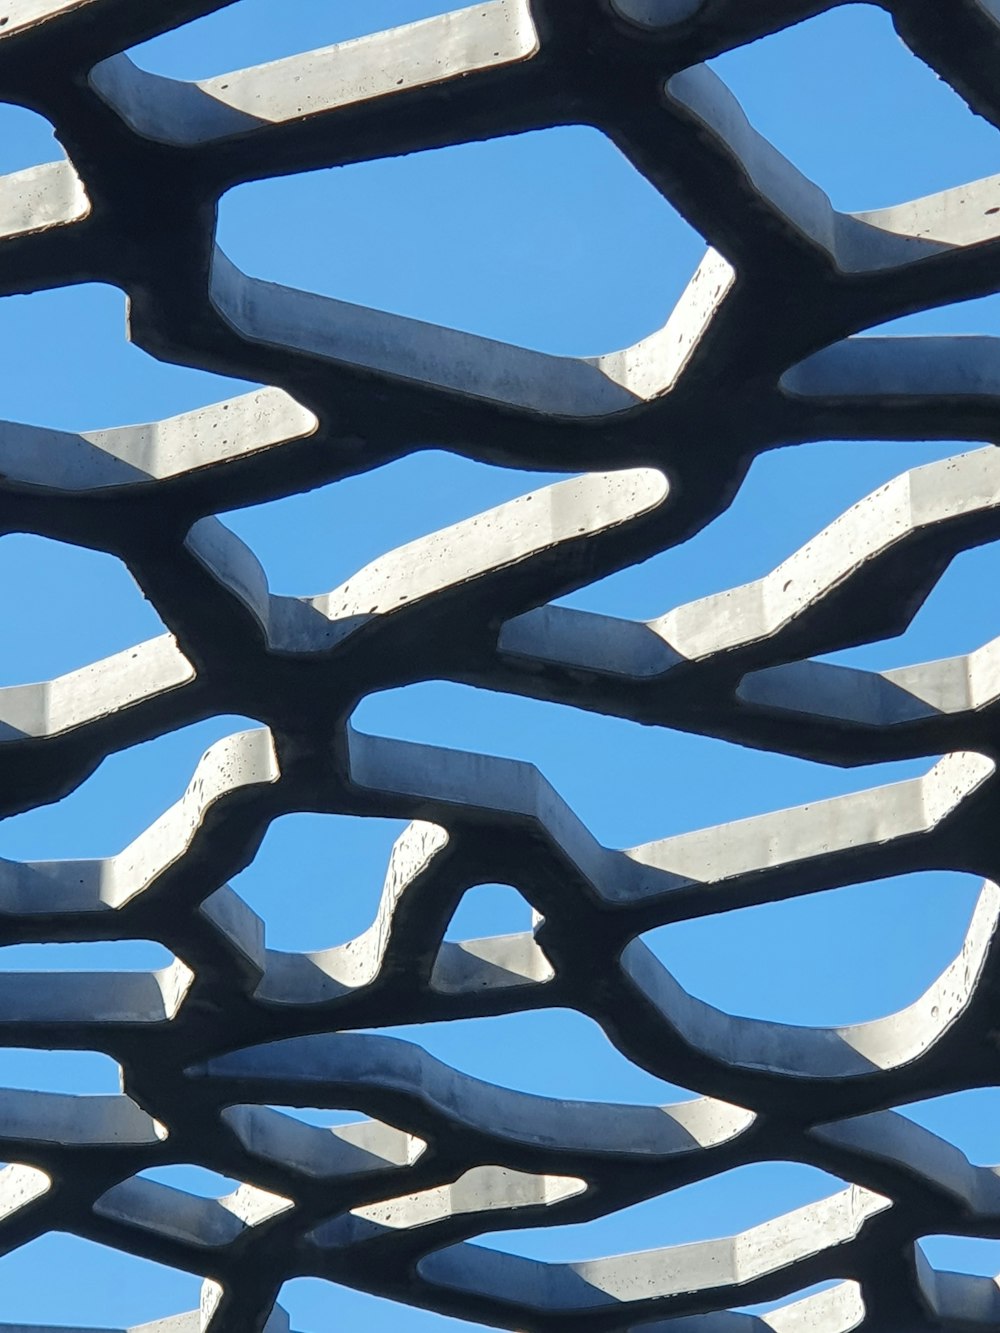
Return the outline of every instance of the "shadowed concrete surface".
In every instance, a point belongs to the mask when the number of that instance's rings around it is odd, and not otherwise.
[[[246,714],[262,723],[209,749],[182,800],[114,858],[93,862],[0,863],[4,942],[156,939],[176,960],[155,973],[9,975],[0,980],[0,1040],[10,1046],[103,1051],[122,1065],[121,1095],[87,1098],[0,1089],[0,1251],[58,1229],[203,1276],[202,1309],[143,1326],[147,1333],[287,1333],[277,1294],[289,1277],[316,1275],[456,1317],[530,1333],[904,1333],[997,1328],[1000,1288],[994,1280],[933,1271],[915,1244],[925,1234],[1000,1237],[1000,1179],[890,1107],[996,1081],[1000,929],[996,756],[1000,742],[1000,639],[966,656],[876,674],[812,659],[903,631],[957,553],[1000,536],[1000,459],[991,445],[907,473],[855,505],[765,578],[634,623],[552,605],[558,597],[692,537],[730,503],[755,456],[778,445],[827,437],[993,440],[1000,417],[999,349],[992,338],[856,338],[858,329],[994,289],[1000,252],[1000,177],[868,214],[845,215],[752,129],[705,59],[836,6],[838,0],[499,0],[260,67],[190,84],[142,72],[123,51],[228,0],[8,0],[0,32],[0,89],[53,123],[69,158],[0,178],[0,296],[97,281],[129,293],[131,338],[156,357],[265,383],[264,390],[162,422],[77,435],[13,423],[0,424],[0,507],[4,527],[103,550],[123,560],[169,630],[164,636],[46,683],[0,689],[0,813],[12,814],[65,796],[108,755],[213,714]],[[711,245],[665,327],[631,347],[586,360],[549,356],[246,277],[215,247],[215,207],[224,190],[250,180],[569,123],[597,126]],[[432,679],[462,682],[844,766],[928,756],[924,777],[625,850],[603,848],[530,764],[361,735],[349,720],[365,694]],[[948,868],[986,879],[960,955],[910,1008],[855,1027],[812,1029],[731,1016],[687,994],[639,937],[657,926],[908,871]],[[214,514],[337,481],[413,452],[417,436],[475,460],[582,473],[384,555],[324,596],[273,595],[257,558]],[[250,862],[270,822],[296,810],[403,818],[375,922],[351,942],[303,955],[268,949],[263,924],[226,882]],[[661,1108],[559,1102],[496,1087],[453,1070],[412,1043],[357,1030],[551,1007],[590,1015],[627,1058],[700,1098]],[[576,1264],[541,1263],[476,1246],[483,1232],[593,1219],[742,1164],[779,1159],[810,1163],[851,1182],[839,1193],[733,1237]],[[992,0],[884,0],[903,40],[989,120],[1000,118],[1000,7]],[[464,891],[490,881],[516,886],[537,913],[534,933],[454,942],[442,937]],[[245,1182],[229,1196],[208,1200],[140,1177],[149,1167],[192,1162]],[[320,1130],[270,1108],[352,1106],[367,1120]],[[731,1308],[789,1297],[767,1317]],[[831,1277],[840,1284],[801,1300],[793,1294]]]

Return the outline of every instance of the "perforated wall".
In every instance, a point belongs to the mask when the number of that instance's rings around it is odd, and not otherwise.
[[[731,503],[754,456],[777,445],[824,438],[995,439],[1000,372],[993,339],[854,337],[891,317],[992,291],[1000,281],[1000,177],[865,215],[841,213],[751,128],[706,59],[837,5],[827,0],[497,0],[328,49],[188,85],[141,71],[123,52],[145,38],[223,7],[226,0],[9,0],[0,17],[0,94],[49,118],[69,158],[0,179],[0,293],[7,295],[96,280],[129,293],[131,338],[155,356],[272,386],[172,420],[78,436],[9,423],[0,427],[2,527],[107,551],[125,563],[170,630],[164,636],[47,683],[0,690],[0,794],[5,815],[59,799],[114,752],[213,714],[246,714],[262,724],[210,748],[183,799],[119,855],[101,862],[0,863],[3,941],[159,940],[177,961],[154,974],[8,975],[0,980],[3,1045],[104,1051],[122,1065],[122,1094],[96,1098],[0,1090],[0,1250],[58,1229],[202,1275],[203,1306],[154,1328],[240,1333],[288,1328],[275,1299],[288,1277],[314,1275],[476,1322],[538,1333],[988,1330],[1000,1322],[997,1282],[933,1271],[914,1244],[929,1233],[1000,1237],[1000,1179],[892,1110],[918,1098],[996,1082],[1000,972],[996,747],[1000,714],[1000,639],[970,655],[878,674],[812,659],[901,632],[956,552],[1000,537],[1000,457],[991,445],[907,473],[856,505],[764,579],[636,623],[551,605],[556,598],[693,536]],[[592,359],[556,358],[247,278],[214,246],[215,206],[223,191],[245,181],[572,122],[602,130],[711,245],[665,327],[631,347]],[[451,680],[844,766],[943,754],[924,777],[623,851],[601,847],[531,765],[370,737],[349,724],[357,703],[372,692],[431,679]],[[947,868],[987,876],[962,954],[910,1009],[853,1028],[812,1030],[731,1016],[687,995],[638,937],[656,926],[906,871]],[[383,466],[429,440],[474,460],[583,474],[388,553],[323,597],[273,596],[257,559],[214,515]],[[261,922],[230,886],[276,817],[302,810],[412,820],[392,851],[377,919],[358,939],[309,955],[268,950]],[[357,1030],[551,1007],[571,1007],[597,1020],[624,1056],[700,1098],[662,1109],[549,1101],[474,1081],[404,1041]],[[778,1158],[816,1165],[852,1183],[840,1193],[729,1239],[569,1265],[505,1256],[473,1243],[478,1233],[594,1218],[747,1163]],[[1000,10],[992,0],[885,0],[905,43],[990,121],[1000,117]],[[514,884],[537,911],[533,934],[443,943],[454,905],[472,885]],[[139,1174],[175,1162],[196,1162],[247,1183],[220,1200],[192,1197]],[[330,1131],[302,1124],[272,1106],[352,1106],[369,1119]],[[786,1297],[767,1317],[729,1308]]]

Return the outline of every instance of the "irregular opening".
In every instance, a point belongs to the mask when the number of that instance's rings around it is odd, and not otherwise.
[[[354,721],[362,731],[438,746],[531,760],[593,834],[607,846],[627,847],[688,831],[876,786],[927,772],[932,765],[927,759],[840,770],[776,754],[761,753],[713,739],[644,726],[567,707],[435,681],[367,697],[357,709]]]
[[[256,386],[241,381],[158,361],[126,338],[124,293],[108,285],[88,283],[25,295],[9,296],[0,302],[0,344],[4,349],[4,389],[3,414],[5,420],[72,432],[155,421],[238,395]]]
[[[188,1164],[175,1164],[169,1166],[152,1168],[139,1172],[139,1178],[156,1182],[207,1199],[218,1199],[234,1192],[242,1182],[236,1179],[227,1177],[200,1166]]]
[[[63,675],[164,633],[164,626],[123,563],[111,555],[28,534],[13,533],[0,540],[0,581],[4,635],[8,648],[0,665],[0,686],[40,682]]]
[[[898,40],[888,15],[868,4],[849,4],[714,59],[710,63],[740,100],[752,124],[798,167],[826,190],[837,208],[857,210],[885,207],[991,174],[996,170],[995,129],[972,113],[959,96]]]
[[[573,1262],[730,1236],[836,1193],[843,1188],[843,1181],[814,1167],[773,1160],[740,1167],[589,1222],[543,1228],[491,1233],[476,1241],[490,1248],[549,1262]]]
[[[820,1294],[842,1285],[842,1279],[832,1279],[816,1283],[807,1287],[773,1300],[745,1306],[734,1307],[738,1312],[761,1317],[792,1304]],[[850,1283],[851,1287],[858,1284]]]
[[[161,969],[174,963],[174,956],[162,945],[151,940],[131,939],[85,942],[60,942],[21,944],[0,948],[0,970],[16,972],[58,971],[91,972],[111,971],[126,972],[147,972]]]
[[[560,479],[556,474],[540,474],[488,466],[436,450],[414,454],[383,467],[316,490],[229,512],[224,517],[225,524],[250,546],[267,573],[272,592],[299,595],[328,592],[389,551]]]
[[[293,951],[316,951],[350,940],[368,928],[375,919],[392,845],[407,824],[397,820],[333,815],[295,814],[276,819],[269,827],[253,863],[231,880],[232,887],[266,923],[267,941],[270,948]]]
[[[308,1125],[321,1128],[332,1128],[359,1123],[367,1118],[356,1111],[319,1108],[292,1107],[280,1105],[273,1105],[268,1108]]]
[[[321,0],[285,0],[280,24],[274,22],[274,10],[267,0],[243,0],[226,8],[170,31],[133,48],[128,54],[145,70],[174,78],[194,80],[350,40],[387,28],[432,17],[461,7],[460,0],[342,0],[333,7]]]
[[[952,1235],[935,1235],[920,1238],[918,1244],[932,1267],[939,1270],[995,1278],[1000,1272],[1000,1240]]]
[[[644,939],[687,991],[729,1013],[794,1025],[835,1026],[863,1022],[893,1013],[916,1000],[959,953],[981,883],[980,878],[946,871],[903,875],[669,925],[645,934]]]
[[[55,136],[54,128],[43,116],[24,107],[0,102],[0,176],[60,159],[65,157],[65,153]]]
[[[249,718],[222,715],[188,726],[108,757],[90,778],[59,802],[5,820],[0,827],[0,856],[14,861],[101,858],[117,855],[182,797],[205,750],[218,739],[259,726]]]
[[[910,336],[933,335],[1000,335],[1000,294],[993,294],[915,312],[869,327],[862,336],[903,335]]]
[[[1000,1087],[970,1089],[914,1102],[896,1109],[907,1118],[958,1147],[976,1165],[993,1166],[1000,1163]]]
[[[222,198],[218,239],[238,267],[259,277],[385,311],[556,354],[590,355],[629,345],[662,326],[701,260],[706,245],[604,135],[590,128],[571,125],[240,186]]]
[[[406,1333],[492,1333],[485,1326],[404,1305],[388,1299],[316,1278],[300,1278],[284,1284],[279,1299],[281,1306],[289,1313],[292,1327],[317,1328],[363,1328],[368,1333],[400,1333],[405,1326]]]
[[[902,634],[894,638],[836,652],[821,659],[849,666],[872,670],[883,670],[918,664],[973,652],[1000,636],[1000,619],[993,597],[983,595],[983,590],[995,587],[1000,576],[1000,540],[958,554],[947,568]]]
[[[0,1258],[0,1276],[4,1293],[4,1317],[14,1323],[125,1328],[199,1307],[201,1283],[198,1277],[62,1232],[51,1232]]]
[[[503,1087],[544,1097],[600,1102],[666,1105],[694,1098],[690,1091],[656,1078],[631,1062],[614,1047],[597,1023],[577,1012],[564,1009],[549,1009],[482,1018],[380,1028],[378,1034],[395,1036],[420,1045],[429,1054],[468,1075]]]
[[[110,1056],[94,1051],[66,1050],[40,1050],[29,1048],[7,1048],[0,1050],[0,1083],[4,1088],[81,1095],[99,1095],[118,1094],[121,1090],[120,1066]]]
[[[469,889],[463,896],[450,921],[444,938],[453,942],[494,935],[506,935],[531,931],[533,923],[531,906],[514,887],[503,884],[482,884]]]
[[[673,608],[765,576],[856,502],[908,469],[967,451],[971,445],[949,441],[822,441],[805,446],[777,448],[756,458],[730,507],[687,542],[594,583],[566,597],[558,603],[606,615],[641,620],[655,619]],[[784,496],[794,496],[794,503],[783,503]]]

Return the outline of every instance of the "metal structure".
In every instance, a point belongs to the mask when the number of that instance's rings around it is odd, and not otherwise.
[[[119,855],[101,862],[0,865],[3,941],[160,940],[178,960],[161,973],[0,977],[2,1044],[105,1051],[122,1065],[123,1093],[103,1098],[0,1091],[0,1250],[58,1228],[204,1276],[203,1307],[147,1329],[247,1333],[288,1328],[275,1302],[286,1278],[310,1273],[477,1322],[538,1333],[806,1333],[994,1329],[1000,1320],[1000,1288],[991,1280],[932,1271],[914,1244],[929,1232],[1000,1237],[1000,1179],[889,1108],[997,1080],[1000,890],[987,880],[961,956],[910,1009],[858,1027],[813,1030],[733,1017],[687,995],[638,938],[653,926],[920,868],[996,873],[1000,639],[968,656],[879,674],[811,661],[815,655],[900,632],[956,552],[1000,536],[1000,455],[990,446],[908,473],[856,505],[765,579],[634,624],[550,605],[556,597],[692,536],[729,504],[754,456],[777,445],[821,438],[995,438],[1000,371],[991,339],[854,337],[887,318],[993,290],[1000,256],[1000,177],[878,212],[845,216],[752,130],[723,84],[700,61],[835,6],[836,0],[498,0],[336,47],[189,85],[141,72],[123,52],[138,41],[222,7],[227,0],[8,0],[0,19],[1,96],[45,115],[69,157],[0,180],[0,293],[100,280],[129,293],[131,338],[153,355],[274,386],[170,421],[77,436],[8,423],[0,428],[2,527],[105,550],[126,563],[170,633],[48,683],[0,690],[3,813],[58,800],[113,752],[211,714],[246,713],[263,723],[208,750],[183,800]],[[667,325],[635,346],[587,361],[545,356],[246,278],[214,246],[215,203],[242,181],[566,123],[596,125],[711,245]],[[366,737],[348,719],[366,693],[436,677],[838,764],[944,754],[922,778],[619,852],[599,845],[530,765]],[[428,440],[473,459],[583,474],[390,553],[319,599],[271,596],[256,558],[212,515],[385,465]],[[225,882],[251,860],[270,820],[303,809],[412,819],[392,852],[377,921],[358,939],[302,956],[267,949],[262,924]],[[552,1102],[479,1083],[436,1062],[414,1044],[351,1030],[556,1006],[592,1015],[628,1059],[701,1097],[664,1109]],[[744,1163],[780,1158],[813,1164],[852,1182],[843,1192],[731,1239],[571,1265],[504,1256],[473,1243],[480,1232],[593,1218]],[[1000,9],[994,0],[883,0],[904,40],[986,118],[1000,119]],[[516,885],[537,911],[534,934],[442,943],[460,895],[486,881]],[[137,1177],[147,1167],[193,1161],[247,1182],[232,1197],[206,1201]],[[322,1131],[268,1106],[354,1107],[369,1120]],[[788,1296],[766,1319],[727,1310]],[[794,1294],[831,1276],[840,1284],[801,1300]]]

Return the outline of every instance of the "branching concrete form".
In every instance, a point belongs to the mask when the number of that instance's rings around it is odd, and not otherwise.
[[[827,437],[996,440],[1000,373],[996,339],[853,337],[894,316],[994,290],[1000,249],[1000,177],[871,214],[842,214],[749,126],[728,89],[700,61],[837,5],[830,0],[498,0],[327,49],[193,84],[144,73],[122,52],[227,0],[8,0],[0,20],[0,88],[53,123],[69,157],[0,180],[0,293],[13,294],[89,281],[116,284],[130,296],[130,338],[155,356],[271,386],[174,420],[77,436],[13,423],[0,427],[2,526],[102,550],[123,560],[170,630],[162,637],[54,681],[0,690],[3,813],[57,801],[113,752],[214,714],[247,714],[263,724],[211,747],[179,804],[110,860],[0,865],[4,942],[157,939],[178,960],[160,973],[8,976],[0,984],[0,1039],[9,1046],[101,1050],[122,1064],[120,1096],[0,1092],[0,1247],[6,1253],[55,1228],[203,1276],[202,1309],[146,1326],[147,1333],[278,1333],[289,1325],[275,1301],[286,1278],[312,1274],[460,1318],[533,1333],[794,1333],[992,1329],[1000,1322],[1000,1287],[989,1279],[933,1271],[914,1244],[925,1233],[1000,1236],[1000,1178],[888,1107],[997,1080],[1000,890],[987,879],[961,955],[915,1005],[881,1020],[841,1029],[806,1029],[730,1016],[688,995],[638,938],[654,926],[911,870],[997,871],[1000,639],[967,656],[876,674],[810,659],[902,631],[955,553],[1000,536],[1000,456],[991,445],[906,474],[856,505],[766,578],[637,624],[550,605],[553,599],[691,537],[729,505],[754,457],[775,446]],[[567,123],[597,126],[711,245],[665,327],[629,348],[590,360],[547,356],[246,277],[214,245],[216,201],[240,182]],[[922,778],[622,851],[601,847],[531,765],[362,735],[348,721],[366,693],[442,678],[841,765],[944,754]],[[428,441],[494,465],[584,473],[387,554],[323,597],[274,596],[254,555],[214,515],[384,466]],[[358,939],[309,955],[268,950],[261,921],[225,882],[250,862],[270,821],[300,810],[410,819],[390,857],[378,919]],[[625,1057],[700,1098],[663,1109],[551,1101],[488,1085],[450,1069],[410,1042],[351,1030],[545,1008],[569,1006],[594,1018]],[[592,1219],[748,1162],[779,1158],[814,1164],[851,1182],[843,1192],[727,1239],[569,1265],[505,1256],[473,1243],[482,1232]],[[1000,9],[995,0],[883,0],[904,40],[984,116],[1000,124]],[[534,934],[443,943],[446,924],[465,889],[485,881],[514,884],[537,910]],[[245,1183],[230,1197],[207,1201],[138,1177],[150,1167],[195,1161]],[[368,1120],[323,1131],[268,1106],[353,1107]],[[788,1297],[766,1318],[728,1308]],[[830,1277],[840,1284],[802,1300],[793,1294]]]

